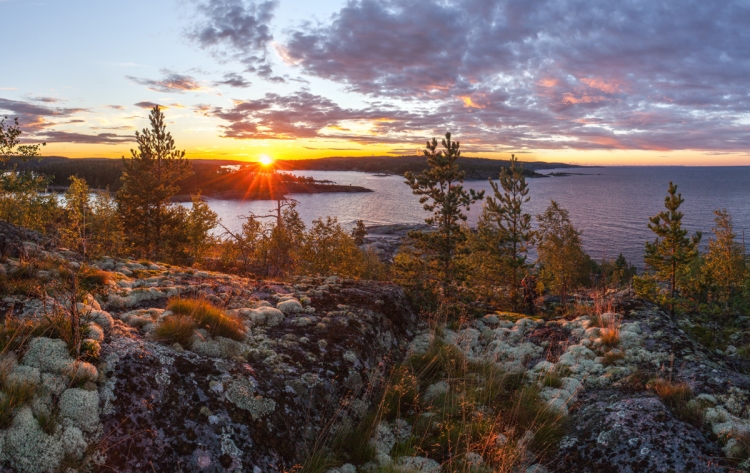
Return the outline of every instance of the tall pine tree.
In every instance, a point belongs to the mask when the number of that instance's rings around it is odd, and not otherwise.
[[[427,224],[435,227],[435,232],[411,232],[410,237],[414,239],[416,246],[423,251],[429,262],[435,263],[438,277],[441,282],[444,296],[448,292],[451,285],[457,278],[454,261],[458,247],[465,241],[466,237],[462,230],[461,225],[467,218],[464,212],[470,210],[470,205],[483,198],[484,191],[465,190],[461,184],[466,174],[460,170],[456,161],[460,156],[460,143],[451,139],[451,134],[447,132],[442,142],[443,150],[438,150],[438,143],[436,139],[427,142],[424,154],[427,158],[428,169],[417,175],[411,172],[405,173],[406,183],[411,187],[414,194],[420,196],[420,202],[425,210],[432,215],[424,220]]]
[[[159,107],[155,105],[150,114],[150,129],[145,129],[140,133],[136,131],[137,150],[131,150],[131,158],[126,160],[123,156],[124,171],[121,179],[123,184],[117,195],[118,208],[130,245],[143,256],[155,257],[164,253],[166,234],[165,227],[171,218],[170,199],[180,190],[176,183],[192,174],[191,164],[185,159],[185,152],[176,150],[172,134],[166,131],[165,118]]]
[[[489,181],[495,197],[487,196],[478,224],[480,249],[487,254],[492,261],[497,262],[499,272],[508,276],[507,282],[514,311],[518,308],[520,301],[520,284],[528,265],[526,261],[529,245],[533,243],[534,232],[531,228],[531,215],[523,212],[522,205],[530,200],[528,196],[529,191],[522,167],[518,165],[518,160],[513,154],[508,168],[503,168],[500,175],[499,184],[491,180]]]
[[[698,232],[689,239],[687,230],[682,227],[682,219],[684,214],[678,210],[684,200],[677,192],[677,186],[670,181],[668,195],[665,199],[665,210],[650,218],[649,228],[657,235],[653,243],[646,242],[644,260],[647,267],[653,270],[657,279],[668,284],[670,312],[674,316],[674,305],[678,283],[678,274],[690,261],[698,255],[698,245],[702,234]]]

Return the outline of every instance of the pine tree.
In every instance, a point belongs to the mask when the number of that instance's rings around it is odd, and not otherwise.
[[[538,262],[542,279],[545,285],[558,292],[563,303],[567,305],[567,296],[569,292],[579,287],[586,279],[590,260],[583,249],[581,239],[582,232],[576,229],[570,221],[568,211],[560,206],[557,202],[551,201],[550,205],[543,214],[536,216],[539,223],[538,238]]]
[[[533,243],[534,232],[531,228],[531,215],[522,211],[522,205],[531,199],[527,196],[529,190],[525,177],[516,157],[512,155],[510,168],[503,168],[500,175],[499,184],[491,180],[489,181],[495,197],[487,196],[478,225],[480,249],[487,253],[490,259],[497,262],[501,273],[509,275],[510,298],[515,311],[520,303],[519,289],[523,274],[528,266],[526,261],[529,245]]]
[[[166,131],[165,116],[156,105],[149,116],[151,128],[136,133],[137,150],[131,150],[131,157],[128,161],[123,157],[124,169],[122,179],[123,185],[117,194],[118,208],[124,228],[128,229],[127,235],[130,243],[138,253],[153,258],[164,251],[165,243],[165,225],[170,218],[170,199],[178,192],[179,188],[176,183],[192,174],[190,163],[185,158],[185,152],[176,150],[172,134]]]
[[[708,241],[708,252],[705,256],[705,268],[714,289],[716,299],[727,309],[733,296],[740,288],[745,278],[746,270],[742,246],[735,241],[736,236],[733,229],[732,216],[725,210],[715,210],[715,225],[714,232],[716,239]]]
[[[468,219],[464,213],[470,209],[470,205],[483,198],[484,191],[476,192],[472,189],[467,192],[462,185],[465,173],[460,171],[456,162],[460,155],[460,143],[451,139],[451,134],[447,132],[442,142],[443,150],[438,151],[438,143],[436,139],[427,142],[424,154],[427,158],[428,169],[417,175],[411,172],[405,174],[406,182],[412,189],[413,193],[420,196],[420,201],[425,211],[433,214],[424,220],[428,225],[435,226],[436,232],[412,232],[408,235],[415,241],[415,245],[424,252],[429,261],[436,263],[444,295],[448,292],[450,286],[459,276],[455,270],[454,259],[458,248],[466,240],[460,224]]]
[[[351,234],[354,239],[356,245],[359,246],[363,245],[365,242],[365,238],[367,235],[367,230],[363,221],[358,219],[355,224],[355,228],[352,230]]]
[[[674,316],[674,304],[678,282],[678,274],[698,253],[697,248],[702,235],[699,231],[692,238],[688,238],[688,231],[682,227],[682,219],[684,214],[678,210],[684,199],[677,192],[677,186],[670,182],[668,191],[668,195],[665,199],[665,210],[650,218],[649,228],[657,235],[653,243],[646,242],[644,259],[647,267],[655,271],[657,279],[667,283],[669,287],[669,296],[670,312]]]

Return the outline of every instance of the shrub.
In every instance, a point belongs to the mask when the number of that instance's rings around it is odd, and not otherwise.
[[[211,304],[207,301],[198,299],[173,299],[168,304],[167,309],[178,315],[188,316],[193,319],[198,326],[205,329],[213,336],[220,336],[240,341],[244,339],[245,329],[239,318],[229,316]]]

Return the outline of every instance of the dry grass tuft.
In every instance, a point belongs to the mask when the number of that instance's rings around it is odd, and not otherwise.
[[[205,300],[199,299],[172,299],[166,308],[179,316],[187,316],[193,319],[200,328],[204,328],[213,336],[220,336],[239,341],[243,340],[245,335],[245,328],[239,318],[226,315],[225,313]]]
[[[625,353],[620,350],[609,350],[603,357],[602,365],[608,366],[615,365],[619,361],[623,360],[625,357]]]
[[[619,345],[620,339],[620,331],[619,326],[611,326],[613,327],[602,328],[600,331],[600,338],[603,345],[607,347],[614,347]]]
[[[667,406],[674,407],[678,404],[688,402],[692,397],[692,391],[688,384],[684,382],[675,383],[661,378],[659,378],[650,382],[650,386]]]
[[[155,330],[154,335],[157,340],[167,343],[178,343],[185,347],[189,345],[189,341],[197,326],[196,322],[189,316],[171,316],[165,318],[162,322],[158,324]]]

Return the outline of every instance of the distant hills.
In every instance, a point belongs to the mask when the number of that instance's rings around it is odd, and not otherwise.
[[[32,170],[46,175],[53,176],[51,185],[57,187],[65,187],[69,185],[69,178],[74,175],[85,179],[92,188],[109,189],[115,192],[120,186],[120,176],[122,172],[122,160],[105,158],[70,158],[55,156],[49,156],[25,162],[11,162],[11,165],[17,164],[20,169]],[[419,172],[427,168],[425,156],[371,156],[369,157],[332,157],[316,159],[290,160],[279,160],[274,164],[279,171],[358,171],[376,174],[403,175],[406,171]],[[239,175],[229,177],[233,172],[226,166],[242,166],[242,174],[253,173],[258,164],[245,161],[226,159],[213,160],[209,159],[192,159],[195,175],[180,183],[182,194],[194,193],[201,189],[206,194],[231,190],[245,178],[239,180]],[[458,162],[461,169],[465,171],[467,180],[497,179],[502,168],[509,166],[509,161],[483,158],[461,157]],[[560,163],[534,162],[523,162],[524,172],[528,177],[542,177],[538,170],[582,167]],[[333,187],[325,187],[330,191]]]

